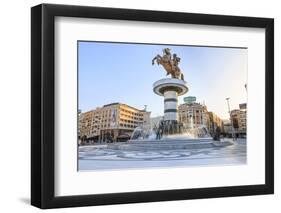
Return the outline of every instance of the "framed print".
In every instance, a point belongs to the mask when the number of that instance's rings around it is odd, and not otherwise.
[[[31,105],[32,109],[31,160],[31,204],[40,208],[53,208],[191,199],[249,195],[270,194],[274,191],[274,20],[269,18],[244,17],[156,11],[104,8],[95,7],[43,4],[31,8]]]

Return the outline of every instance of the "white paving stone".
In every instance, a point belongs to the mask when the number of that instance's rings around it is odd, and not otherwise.
[[[217,147],[201,149],[166,150],[141,151],[137,151],[115,150],[106,148],[106,146],[91,146],[79,147],[79,170],[83,171],[98,170],[108,170],[142,168],[167,167],[176,167],[199,166],[229,165],[246,164],[246,140],[240,140],[233,145],[226,147]]]

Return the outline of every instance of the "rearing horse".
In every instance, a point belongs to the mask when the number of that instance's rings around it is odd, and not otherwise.
[[[155,65],[155,59],[158,65],[160,64],[163,66],[167,73],[165,74],[167,75],[171,74],[172,78],[176,78],[179,79],[184,80],[184,77],[180,70],[178,66],[180,59],[176,54],[173,54],[173,60],[171,56],[170,50],[169,48],[165,48],[164,50],[163,48],[163,56],[158,55],[154,57],[152,61],[152,65]]]

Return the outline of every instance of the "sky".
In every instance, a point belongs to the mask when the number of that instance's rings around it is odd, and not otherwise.
[[[198,102],[202,103],[204,102],[208,109],[218,115],[223,119],[229,119],[226,97],[230,97],[230,108],[235,109],[239,108],[239,104],[247,102],[247,96],[245,85],[247,82],[247,49],[235,48],[190,46],[147,44],[119,43],[112,43],[85,41],[78,41],[78,107],[84,112],[110,103],[117,102],[124,103],[139,109],[144,109],[144,105],[147,105],[147,110],[151,112],[151,117],[163,115],[164,108],[163,97],[157,95],[153,92],[152,87],[153,83],[158,80],[166,77],[166,72],[162,66],[156,64],[152,66],[152,59],[158,54],[162,55],[162,49],[167,47],[171,49],[171,54],[176,53],[181,59],[179,67],[183,73],[188,85],[189,89],[188,93],[179,97],[179,104],[184,103],[183,98],[189,96],[196,96]]]

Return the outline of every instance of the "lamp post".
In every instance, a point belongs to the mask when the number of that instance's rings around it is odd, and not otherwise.
[[[231,128],[233,141],[235,139],[234,136],[234,132],[233,121],[231,115],[230,107],[229,100],[230,98],[229,97],[227,98],[226,99],[228,106],[228,110],[230,118],[231,124]]]

